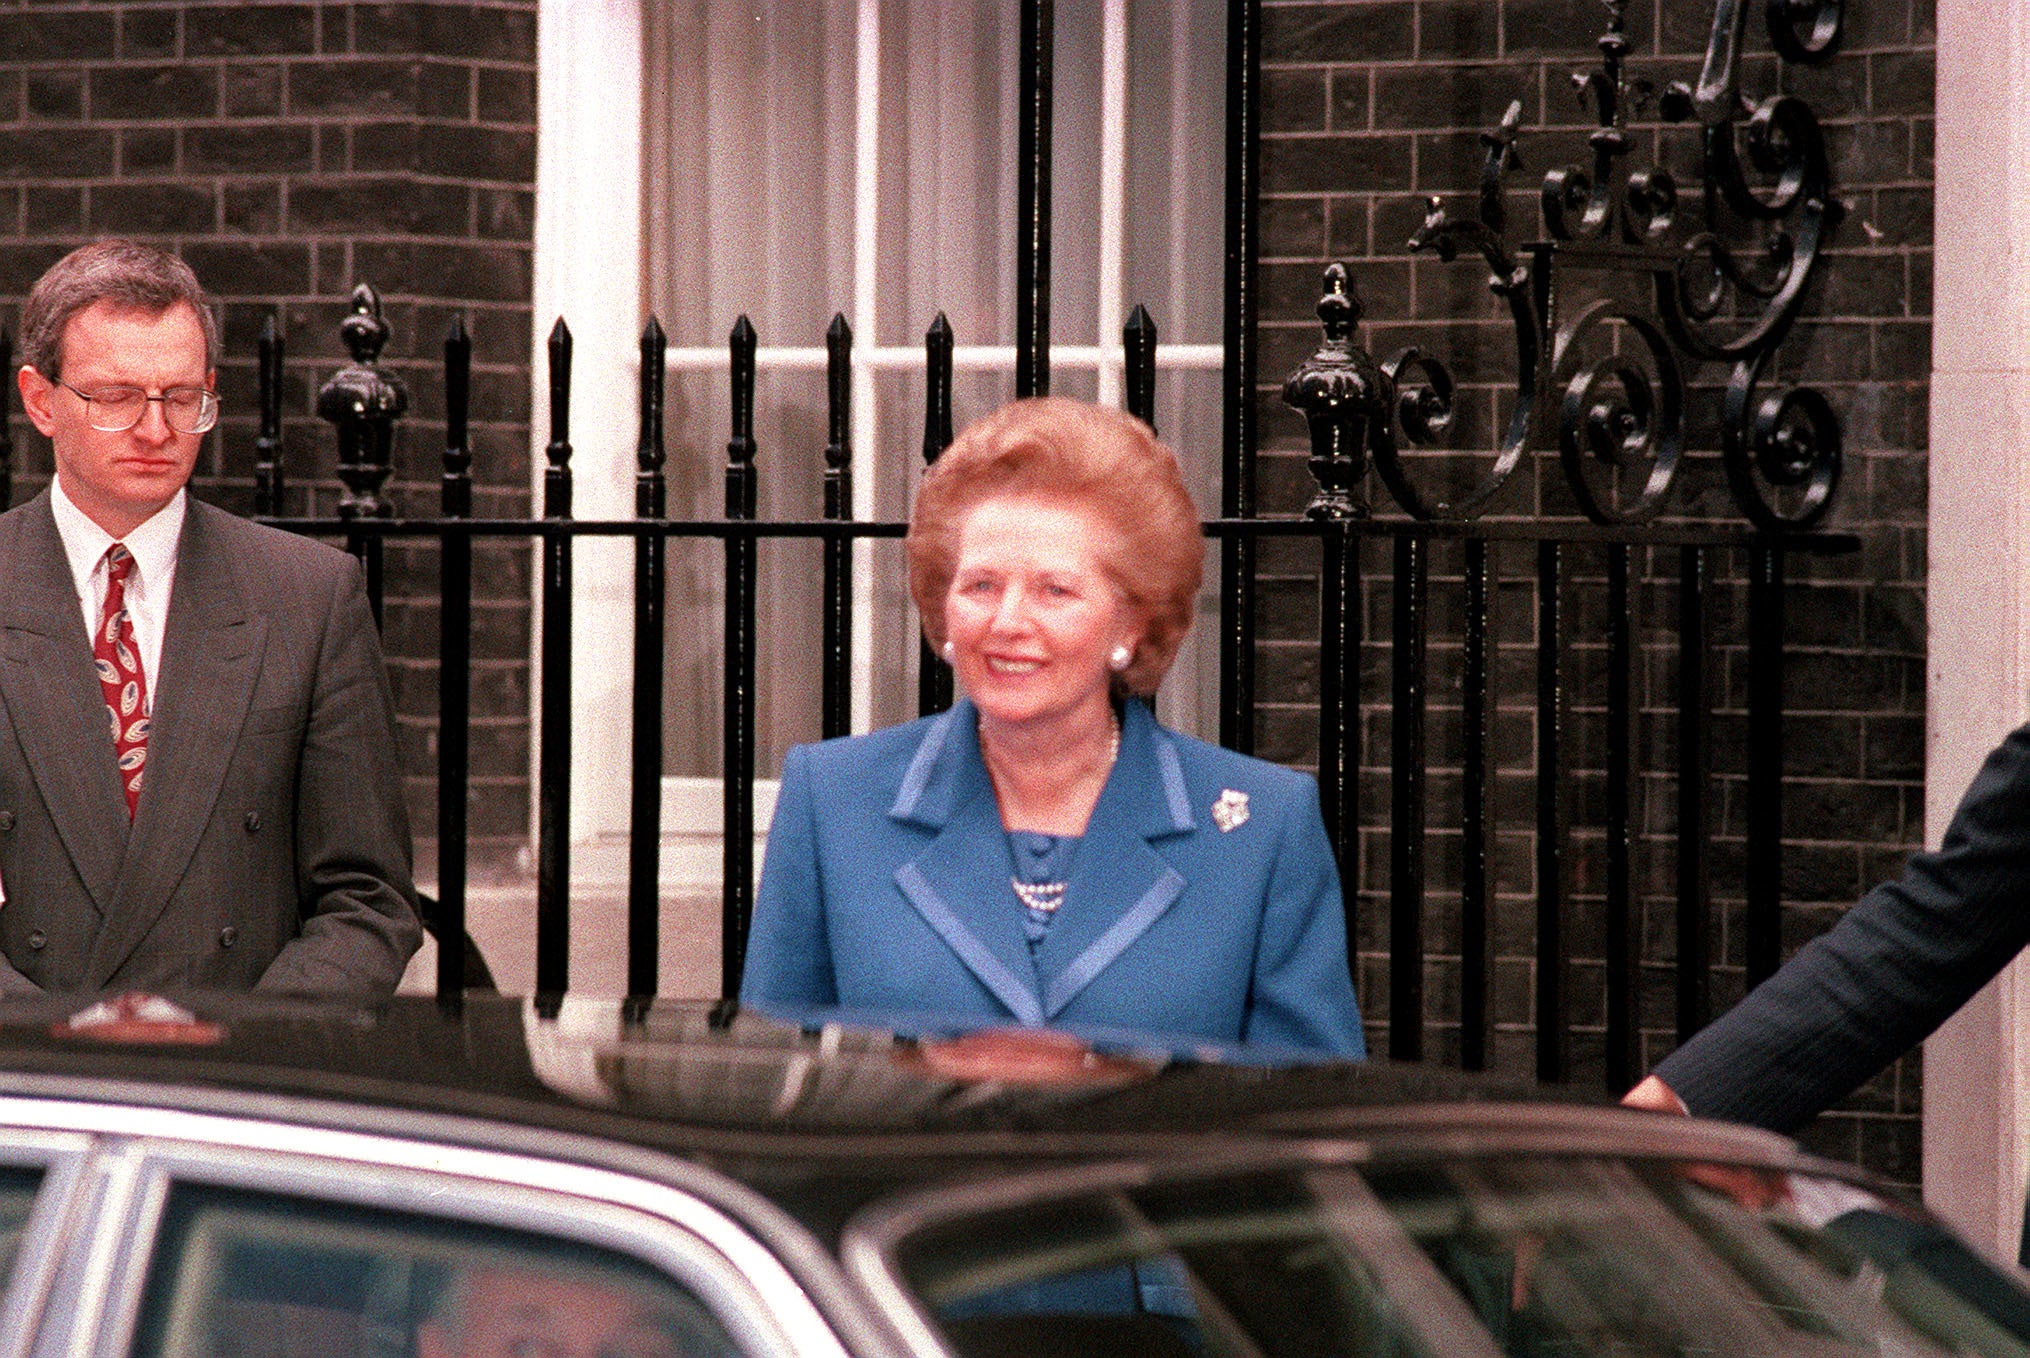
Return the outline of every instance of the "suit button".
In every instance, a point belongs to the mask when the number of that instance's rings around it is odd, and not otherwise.
[[[249,811],[245,816],[243,822],[245,830],[249,833],[259,832],[262,825],[262,817],[258,811]]]
[[[229,949],[233,947],[237,939],[237,928],[232,926],[227,926],[221,929],[219,936],[219,943],[222,949]]]
[[[16,813],[10,809],[0,809],[0,832],[11,831],[16,826]]]
[[[28,940],[31,950],[41,950],[46,946],[47,940],[45,932],[39,929],[31,931]]]

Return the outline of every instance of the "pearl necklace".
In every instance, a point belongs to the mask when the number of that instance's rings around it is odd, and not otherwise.
[[[1061,907],[1068,884],[1064,881],[1033,883],[1025,882],[1011,873],[1010,885],[1018,899],[1030,911],[1048,916],[1053,915]],[[1120,722],[1115,716],[1112,727],[1107,768],[1109,775],[1118,758],[1120,742]]]

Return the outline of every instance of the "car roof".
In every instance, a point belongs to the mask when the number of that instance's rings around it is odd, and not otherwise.
[[[1096,1033],[1080,1045],[1042,1038],[1042,1066],[1021,1034],[1010,1058],[1001,1033],[950,1034],[921,1019],[875,1028],[809,1020],[794,1023],[711,1001],[525,1000],[475,993],[450,1002],[410,996],[369,1004],[247,996],[180,996],[145,1004],[43,996],[0,1000],[0,1095],[122,1102],[409,1134],[609,1159],[616,1146],[700,1163],[746,1183],[829,1237],[857,1207],[891,1193],[977,1178],[1129,1158],[1180,1166],[1260,1160],[1272,1147],[1381,1138],[1399,1146],[1638,1150],[1772,1163],[1797,1159],[1788,1142],[1761,1134],[1601,1107],[1605,1097],[1385,1061],[1262,1065],[1256,1051],[1146,1034]]]

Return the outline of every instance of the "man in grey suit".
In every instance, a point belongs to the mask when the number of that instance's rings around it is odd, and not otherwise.
[[[53,444],[56,474],[48,491],[0,517],[0,970],[0,991],[210,987],[373,994],[392,991],[420,938],[387,679],[357,562],[333,548],[248,522],[190,498],[184,488],[215,418],[216,320],[196,278],[180,260],[147,246],[112,240],[73,251],[39,279],[22,309],[19,386],[27,416]]]

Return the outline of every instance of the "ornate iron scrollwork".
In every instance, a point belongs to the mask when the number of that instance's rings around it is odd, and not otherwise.
[[[1740,89],[1749,0],[1717,0],[1704,67],[1696,87],[1677,82],[1660,91],[1629,72],[1624,0],[1602,0],[1608,12],[1599,68],[1573,77],[1579,95],[1595,112],[1591,166],[1566,165],[1545,174],[1539,194],[1541,238],[1511,249],[1504,205],[1508,178],[1520,168],[1521,104],[1481,137],[1486,151],[1474,216],[1455,218],[1436,196],[1409,247],[1449,261],[1472,251],[1487,261],[1491,294],[1506,304],[1516,343],[1516,400],[1492,464],[1469,491],[1448,504],[1417,488],[1401,447],[1441,448],[1452,427],[1454,377],[1441,359],[1413,348],[1380,365],[1385,416],[1370,422],[1366,438],[1378,475],[1402,509],[1420,519],[1468,519],[1484,513],[1544,429],[1554,424],[1561,465],[1580,509],[1597,523],[1637,522],[1661,512],[1684,459],[1687,360],[1731,365],[1718,443],[1731,496],[1748,520],[1769,531],[1809,528],[1829,509],[1841,465],[1840,423],[1825,395],[1805,386],[1762,392],[1772,357],[1797,317],[1804,291],[1838,220],[1823,135],[1810,105],[1789,94],[1752,101]],[[1842,0],[1764,0],[1770,44],[1787,62],[1821,62],[1838,47]],[[1702,172],[1691,211],[1677,179],[1661,165],[1623,166],[1636,149],[1628,119],[1653,103],[1665,124],[1697,123]],[[1594,278],[1607,293],[1562,316],[1575,275]],[[1633,280],[1634,297],[1610,295],[1615,280]]]

